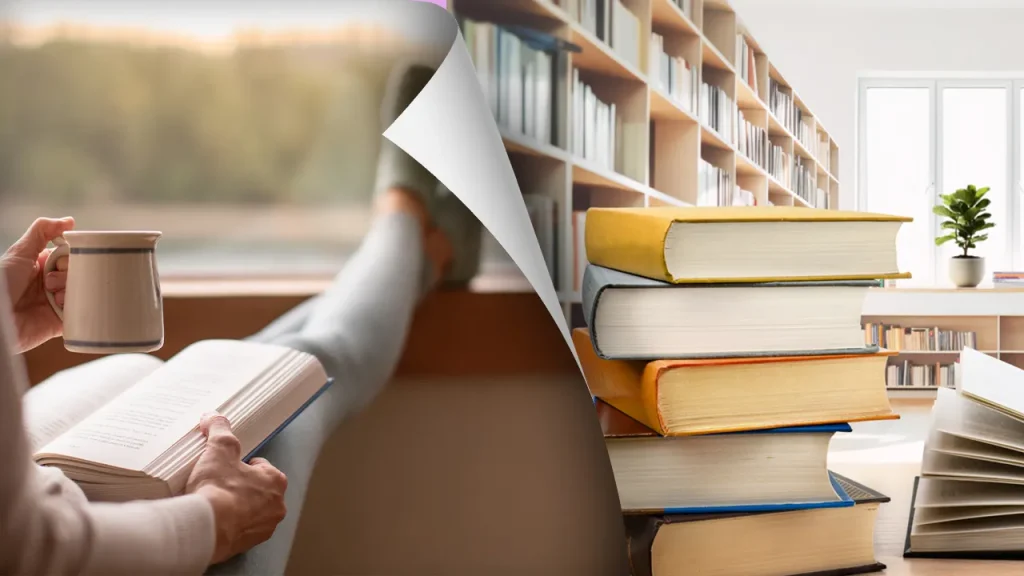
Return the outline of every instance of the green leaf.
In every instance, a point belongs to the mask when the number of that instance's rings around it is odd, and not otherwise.
[[[976,236],[972,239],[972,243],[971,248],[975,247],[974,244],[984,241],[988,239],[988,235],[987,234],[983,234],[981,235]]]
[[[933,209],[933,213],[937,215],[946,217],[956,221],[957,215],[945,206],[934,206]]]
[[[936,246],[940,246],[950,241],[955,239],[955,235],[951,234],[945,236],[937,237],[935,241]]]

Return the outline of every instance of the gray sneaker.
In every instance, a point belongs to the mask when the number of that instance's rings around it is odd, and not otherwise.
[[[385,138],[382,144],[377,172],[376,192],[380,193],[390,188],[401,188],[417,194],[427,209],[432,222],[441,230],[452,244],[453,260],[449,269],[440,282],[446,285],[465,285],[476,275],[479,269],[483,228],[480,222],[464,204],[417,161]],[[382,101],[381,113],[384,130],[394,122],[427,84],[435,73],[431,68],[420,65],[396,65],[390,74]]]

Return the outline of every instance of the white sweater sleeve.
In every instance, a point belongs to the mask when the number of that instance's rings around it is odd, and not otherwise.
[[[203,497],[192,495],[161,500],[116,504],[90,504],[68,492],[78,487],[47,481],[32,461],[21,409],[21,397],[28,384],[22,359],[14,353],[14,332],[6,286],[0,272],[0,461],[4,469],[0,476],[0,573],[33,576],[144,574],[163,575],[201,574],[210,563],[215,541],[214,521],[211,507]]]

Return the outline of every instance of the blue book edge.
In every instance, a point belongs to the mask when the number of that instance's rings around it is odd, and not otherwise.
[[[839,499],[835,501],[790,503],[725,506],[691,507],[675,508],[666,508],[662,513],[666,515],[681,514],[689,514],[753,512],[778,512],[811,509],[852,507],[856,503],[843,488],[833,473],[828,471],[830,481]]]
[[[852,432],[852,427],[847,423],[841,423],[837,424],[798,426],[783,427],[739,432],[725,433],[723,434],[758,434],[781,433],[829,433]]]
[[[293,421],[310,405],[326,391],[334,382],[334,378],[328,378],[325,384],[302,405],[288,418],[269,435],[247,455],[241,460],[247,463],[270,441],[274,438]]]

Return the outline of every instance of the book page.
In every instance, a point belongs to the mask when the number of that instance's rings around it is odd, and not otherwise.
[[[961,389],[964,394],[1019,419],[1024,419],[1024,370],[972,349],[966,347],[961,354]]]
[[[201,342],[186,349],[144,379],[39,451],[39,455],[68,456],[123,469],[141,471],[191,430],[196,429],[202,414],[218,410],[229,400],[270,369],[289,349],[270,345],[219,340]]]
[[[153,356],[138,354],[125,354],[105,357],[57,373],[27,391],[23,398],[23,416],[33,452],[47,444],[162,365],[163,361]]]
[[[1024,422],[1017,419],[985,403],[979,402],[966,395],[962,395],[951,389],[939,389],[932,411],[932,422],[929,440],[933,442],[941,441],[939,434],[946,434],[1014,451],[1024,452]]]
[[[965,480],[922,477],[919,482],[917,499],[915,503],[916,508],[945,507],[987,506],[1024,506],[1024,493],[1019,485],[1009,484],[998,484]]]

